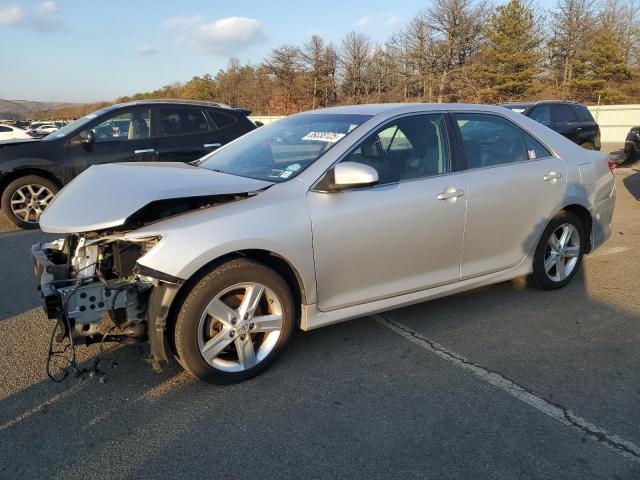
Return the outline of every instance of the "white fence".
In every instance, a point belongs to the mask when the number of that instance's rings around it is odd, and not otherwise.
[[[632,126],[640,125],[640,104],[632,104],[628,105],[588,106],[590,111],[599,125],[601,130],[601,142],[624,142],[627,134]]]
[[[627,134],[632,126],[640,125],[640,104],[631,104],[627,105],[610,105],[590,106],[588,107],[601,129],[601,142],[624,142]],[[251,116],[250,119],[254,121],[258,121],[264,124],[271,123],[283,117],[279,116]]]

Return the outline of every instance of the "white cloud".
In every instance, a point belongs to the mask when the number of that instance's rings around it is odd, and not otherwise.
[[[8,25],[25,28],[41,32],[46,32],[56,30],[62,26],[62,22],[57,14],[57,6],[55,2],[51,1],[45,1],[32,11],[26,11],[22,8],[18,6],[0,6],[0,25]]]
[[[153,47],[150,47],[145,45],[140,47],[136,49],[136,53],[140,55],[146,56],[155,55],[155,54],[159,53],[157,49]]]
[[[45,14],[50,13],[57,11],[57,6],[55,2],[51,1],[45,1],[37,8],[40,12]]]
[[[385,25],[391,27],[395,26],[400,23],[400,18],[396,15],[392,15],[388,17],[385,22]]]
[[[209,23],[203,22],[201,17],[197,15],[192,17],[176,17],[169,19],[162,24],[166,26],[183,28],[185,32],[178,40],[196,49],[207,53],[221,55],[235,54],[250,46],[264,41],[267,37],[263,29],[262,23],[256,19],[241,17],[231,17],[217,20]]]
[[[0,25],[15,25],[21,23],[25,17],[25,13],[20,6],[0,6]]]
[[[365,16],[361,18],[354,24],[357,27],[366,27],[370,22],[370,18],[367,16]]]
[[[164,26],[173,28],[174,27],[180,27],[187,28],[195,26],[203,20],[201,15],[195,15],[193,16],[180,16],[172,17],[164,21],[163,24]]]

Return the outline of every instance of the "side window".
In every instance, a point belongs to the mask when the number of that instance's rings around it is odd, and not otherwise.
[[[95,135],[95,143],[115,141],[125,141],[130,140],[145,139],[150,137],[150,109],[138,109],[125,112],[116,113],[106,121],[104,121],[92,129]]]
[[[501,165],[523,161],[528,159],[521,128],[511,122],[497,115],[468,113],[454,114],[461,135],[468,169],[480,168]]]
[[[545,125],[549,125],[551,122],[551,111],[549,105],[541,105],[534,108],[532,112],[529,116],[534,120]]]
[[[594,120],[591,114],[586,106],[582,105],[575,105],[577,106],[573,107],[580,121],[587,122],[594,122]]]
[[[159,136],[171,136],[187,134],[203,133],[210,130],[205,115],[201,110],[192,108],[170,107],[159,107],[158,112]]]
[[[12,129],[8,127],[4,126],[1,126],[0,124],[0,132],[12,132]]]
[[[561,104],[557,105],[554,105],[552,110],[554,123],[567,123],[579,121],[578,120],[577,116],[574,112],[569,106]]]
[[[528,158],[532,160],[542,158],[547,158],[552,156],[551,152],[543,145],[537,140],[529,134],[527,132],[523,131],[527,153]]]
[[[380,184],[385,184],[443,174],[449,172],[449,151],[444,116],[440,114],[426,114],[401,118],[388,124],[368,137],[353,151],[343,161],[363,163],[371,166],[377,170]]]
[[[223,129],[232,125],[238,121],[233,115],[223,112],[216,110],[208,110],[210,116],[218,129]]]

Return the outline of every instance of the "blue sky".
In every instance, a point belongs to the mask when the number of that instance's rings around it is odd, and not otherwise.
[[[378,42],[382,42],[429,2],[413,0],[391,2],[387,0],[326,0],[310,2],[301,0],[223,1],[184,0],[180,2],[141,0],[99,2],[81,2],[77,0],[0,0],[0,98],[13,99],[84,102],[113,99],[125,94],[154,89],[176,81],[185,81],[196,75],[215,72],[226,65],[230,57],[257,63],[273,48],[283,43],[302,44],[313,32],[336,42],[349,30],[362,31]]]

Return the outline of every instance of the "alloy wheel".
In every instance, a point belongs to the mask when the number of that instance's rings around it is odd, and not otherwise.
[[[283,310],[282,303],[271,289],[259,283],[251,282],[232,285],[225,289],[212,299],[201,316],[198,327],[198,346],[203,359],[211,366],[219,370],[229,372],[240,372],[250,369],[262,361],[275,347],[283,327]]]
[[[580,253],[580,236],[577,228],[568,222],[557,227],[550,236],[547,243],[544,260],[544,268],[548,278],[555,282],[561,282],[571,275],[575,268],[578,262]]]
[[[28,184],[20,187],[12,195],[10,200],[12,213],[20,220],[31,224],[37,224],[44,210],[48,205],[54,196],[50,189],[44,186],[35,184]]]

